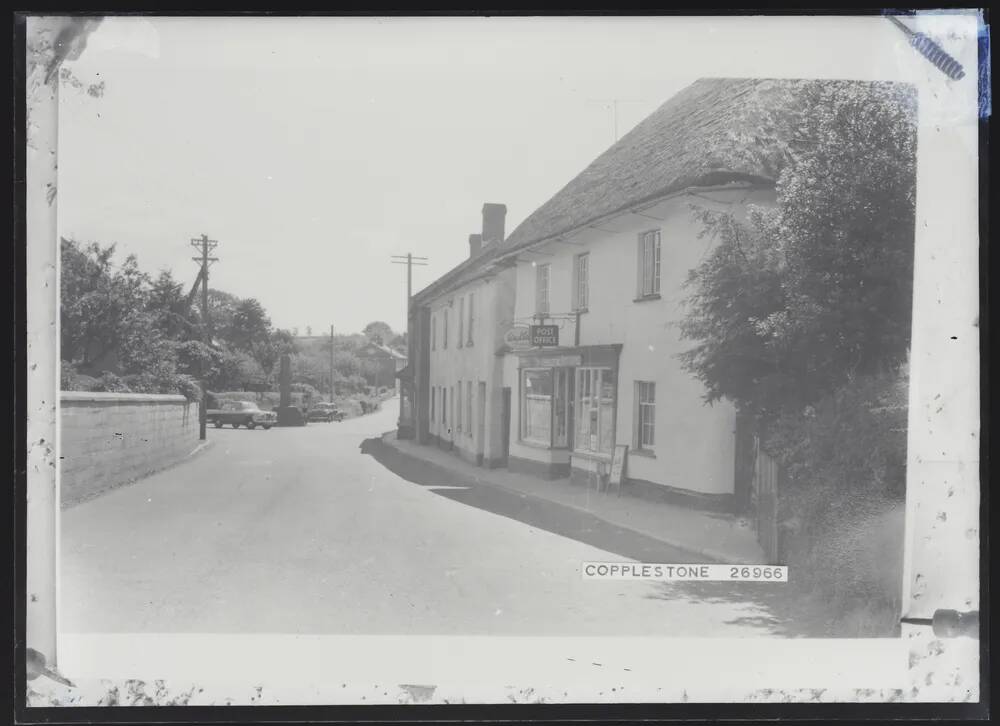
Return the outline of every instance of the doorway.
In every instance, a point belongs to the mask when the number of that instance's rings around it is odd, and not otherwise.
[[[501,433],[502,437],[501,442],[500,460],[499,465],[503,466],[507,466],[509,454],[511,418],[511,387],[503,387],[501,399]]]
[[[477,390],[477,415],[476,438],[476,459],[478,465],[482,465],[484,457],[485,447],[485,429],[486,407],[486,383],[479,380]]]

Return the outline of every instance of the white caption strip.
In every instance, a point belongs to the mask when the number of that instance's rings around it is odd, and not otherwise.
[[[788,566],[697,564],[629,563],[584,562],[582,566],[582,579],[614,580],[702,581],[731,581],[788,582]]]

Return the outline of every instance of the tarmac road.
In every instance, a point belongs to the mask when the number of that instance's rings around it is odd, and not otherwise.
[[[60,631],[70,633],[117,632],[396,634],[638,636],[754,636],[775,633],[776,623],[762,607],[733,597],[696,598],[683,587],[646,582],[584,581],[579,570],[583,561],[693,562],[697,560],[657,542],[548,502],[527,505],[516,496],[445,477],[418,462],[394,459],[379,449],[378,435],[395,427],[397,401],[388,401],[380,412],[347,421],[268,430],[208,429],[211,446],[182,464],[61,512]]]

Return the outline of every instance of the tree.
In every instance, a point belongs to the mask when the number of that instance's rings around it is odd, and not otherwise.
[[[295,353],[297,348],[294,337],[288,330],[278,329],[270,332],[267,341],[258,347],[255,354],[255,358],[267,376],[271,376],[282,355]]]
[[[408,337],[406,332],[401,333],[403,334],[395,335],[389,343],[389,346],[394,349],[399,351],[406,352],[408,345]]]
[[[773,208],[752,208],[746,221],[727,213],[699,210],[706,232],[719,238],[714,251],[689,275],[689,311],[681,325],[682,336],[696,343],[681,359],[688,369],[706,384],[709,401],[727,397],[744,409],[764,416],[802,409],[859,377],[893,371],[905,360],[909,344],[915,204],[915,95],[912,88],[898,84],[819,81],[801,85],[800,113],[783,122],[796,129],[797,145],[776,181],[777,203]]]
[[[117,268],[113,262],[115,246],[101,247],[95,243],[84,246],[64,238],[61,244],[60,340],[63,358],[84,367],[114,352],[127,349],[137,355],[145,343],[151,341],[150,328],[152,321],[148,311],[148,277],[140,271],[135,257],[130,255]]]
[[[394,333],[389,325],[381,321],[373,321],[366,325],[362,332],[369,341],[379,344],[383,344],[388,342],[394,337]]]
[[[193,326],[186,305],[186,298],[182,284],[176,281],[169,270],[164,270],[151,282],[147,303],[147,309],[153,319],[153,323],[158,331],[167,337],[177,339],[184,337]]]

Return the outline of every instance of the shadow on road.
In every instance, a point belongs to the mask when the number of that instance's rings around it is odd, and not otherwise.
[[[431,490],[437,495],[536,527],[627,558],[649,562],[673,562],[696,563],[713,561],[702,556],[692,554],[648,536],[607,522],[591,514],[544,499],[504,489],[474,478],[469,479],[438,466],[406,455],[385,444],[380,438],[371,438],[362,442],[360,450],[405,480],[426,487],[457,487]]]
[[[473,477],[469,479],[442,467],[408,456],[385,444],[381,438],[368,438],[361,443],[360,450],[406,481],[429,488],[437,495],[535,527],[632,560],[650,563],[710,563],[714,560],[678,548],[646,535],[607,522],[591,514],[544,499],[505,489]],[[682,582],[658,584],[653,599],[674,600],[681,598],[703,603],[745,603],[752,610],[730,622],[734,624],[755,625],[771,633],[789,637],[816,637],[818,633],[812,624],[800,621],[789,600],[796,597],[786,586],[766,583]]]

